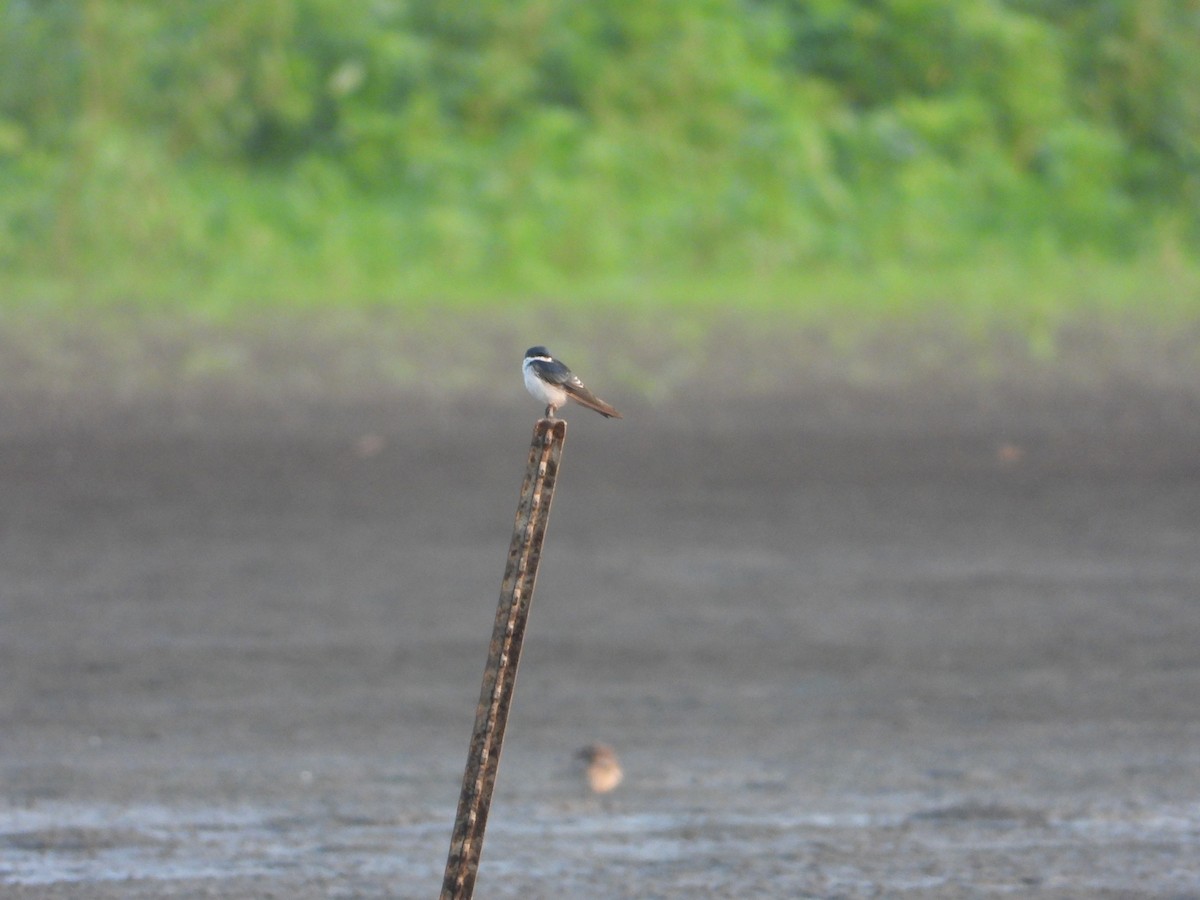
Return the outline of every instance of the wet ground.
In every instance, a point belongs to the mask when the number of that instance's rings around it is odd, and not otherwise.
[[[706,402],[701,391],[659,409],[618,394],[623,422],[574,410],[478,882],[479,897],[1200,897],[1200,393],[1146,384],[1101,389],[837,391]],[[439,886],[530,432],[538,411],[515,387],[495,402],[404,396],[283,407],[209,397],[165,406],[146,399],[48,413],[26,402],[0,432],[0,897],[433,897]],[[596,739],[616,747],[627,780],[605,801],[586,796],[568,769],[573,751]]]

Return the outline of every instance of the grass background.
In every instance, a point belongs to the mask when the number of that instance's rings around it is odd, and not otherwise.
[[[282,341],[378,360],[347,364],[399,385],[421,378],[423,346],[473,347],[476,333],[592,354],[595,334],[628,351],[610,364],[647,393],[665,378],[637,362],[635,354],[682,359],[666,383],[691,377],[727,330],[774,343],[773,356],[816,343],[865,371],[885,338],[910,338],[912,353],[889,364],[920,369],[929,357],[997,359],[997,343],[1012,366],[1050,364],[1085,330],[1116,359],[1122,342],[1191,367],[1190,338],[1200,320],[1200,5],[1192,0],[1104,0],[1087,4],[981,0],[775,0],[578,4],[560,0],[483,0],[466,8],[433,0],[346,5],[329,0],[132,4],[105,0],[12,2],[0,9],[0,313],[10,374],[37,369],[64,383],[84,376],[88,355],[109,360],[97,368],[132,383],[157,358],[161,378],[195,378],[248,367]]]

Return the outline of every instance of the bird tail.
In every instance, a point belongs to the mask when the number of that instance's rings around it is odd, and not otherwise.
[[[568,389],[569,396],[578,403],[599,413],[607,418],[623,418],[621,414],[611,405],[602,400],[586,389],[582,391]]]

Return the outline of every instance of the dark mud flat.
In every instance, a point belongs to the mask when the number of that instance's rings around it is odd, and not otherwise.
[[[1021,391],[942,398],[923,391],[705,403],[696,398],[656,411],[631,403],[623,423],[574,412],[478,885],[479,897],[1200,897],[1200,421],[1195,394],[1150,388],[1118,392]],[[222,404],[218,396],[193,409],[135,404],[40,420],[34,406],[0,428],[0,895],[7,897],[432,897],[438,890],[534,408],[515,399],[494,405],[397,399],[292,409]],[[626,766],[627,781],[607,803],[585,797],[567,770],[574,748],[596,739],[613,744]]]

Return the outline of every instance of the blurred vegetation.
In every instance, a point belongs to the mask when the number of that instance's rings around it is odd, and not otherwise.
[[[901,305],[975,297],[978,304],[1011,304],[1024,292],[1125,292],[1110,303],[1140,303],[1150,294],[1200,313],[1196,260],[1200,241],[1200,0],[689,0],[578,2],[567,0],[257,0],[4,0],[0,7],[0,278],[6,304],[187,304],[221,313],[245,303],[488,304],[524,295],[621,302],[722,302],[801,307],[883,293]]]

